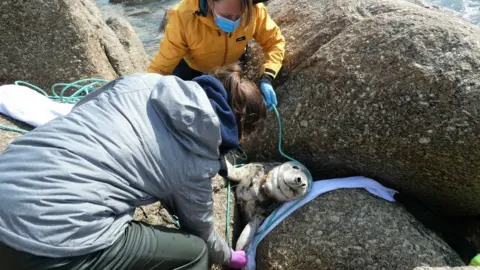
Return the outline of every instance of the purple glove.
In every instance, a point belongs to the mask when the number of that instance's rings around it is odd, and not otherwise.
[[[247,265],[248,260],[245,251],[241,250],[237,251],[233,251],[232,249],[232,254],[231,259],[228,265],[230,268],[239,269],[240,269]]]

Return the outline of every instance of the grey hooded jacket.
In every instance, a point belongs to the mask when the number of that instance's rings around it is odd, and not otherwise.
[[[212,195],[211,178],[220,170],[219,147],[221,140],[219,120],[202,88],[196,82],[185,82],[175,77],[141,73],[114,80],[84,99],[66,116],[55,119],[12,142],[0,156],[0,241],[16,249],[40,256],[63,257],[82,255],[106,248],[115,242],[123,233],[127,223],[132,219],[135,207],[160,200],[167,209],[178,216],[182,229],[200,237],[207,242],[212,263],[225,264],[230,260],[231,251],[223,238],[215,232],[213,224]]]

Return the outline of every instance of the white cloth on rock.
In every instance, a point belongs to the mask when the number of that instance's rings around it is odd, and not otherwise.
[[[72,110],[74,104],[60,103],[52,100],[40,93],[28,87],[10,84],[6,85],[0,86],[0,113],[4,114],[12,118],[26,123],[35,127],[43,125],[51,120],[60,116],[64,116]]]

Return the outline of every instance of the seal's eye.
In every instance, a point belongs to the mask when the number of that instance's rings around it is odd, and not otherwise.
[[[302,179],[300,178],[302,177],[299,177],[295,179],[295,182],[298,184],[300,184]]]
[[[299,170],[299,167],[295,165],[291,167],[294,169]]]

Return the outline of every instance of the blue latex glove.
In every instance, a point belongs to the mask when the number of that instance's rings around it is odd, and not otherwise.
[[[266,106],[271,110],[273,109],[272,105],[277,106],[277,101],[276,94],[271,84],[267,82],[263,81],[260,84],[260,86],[264,99]]]

